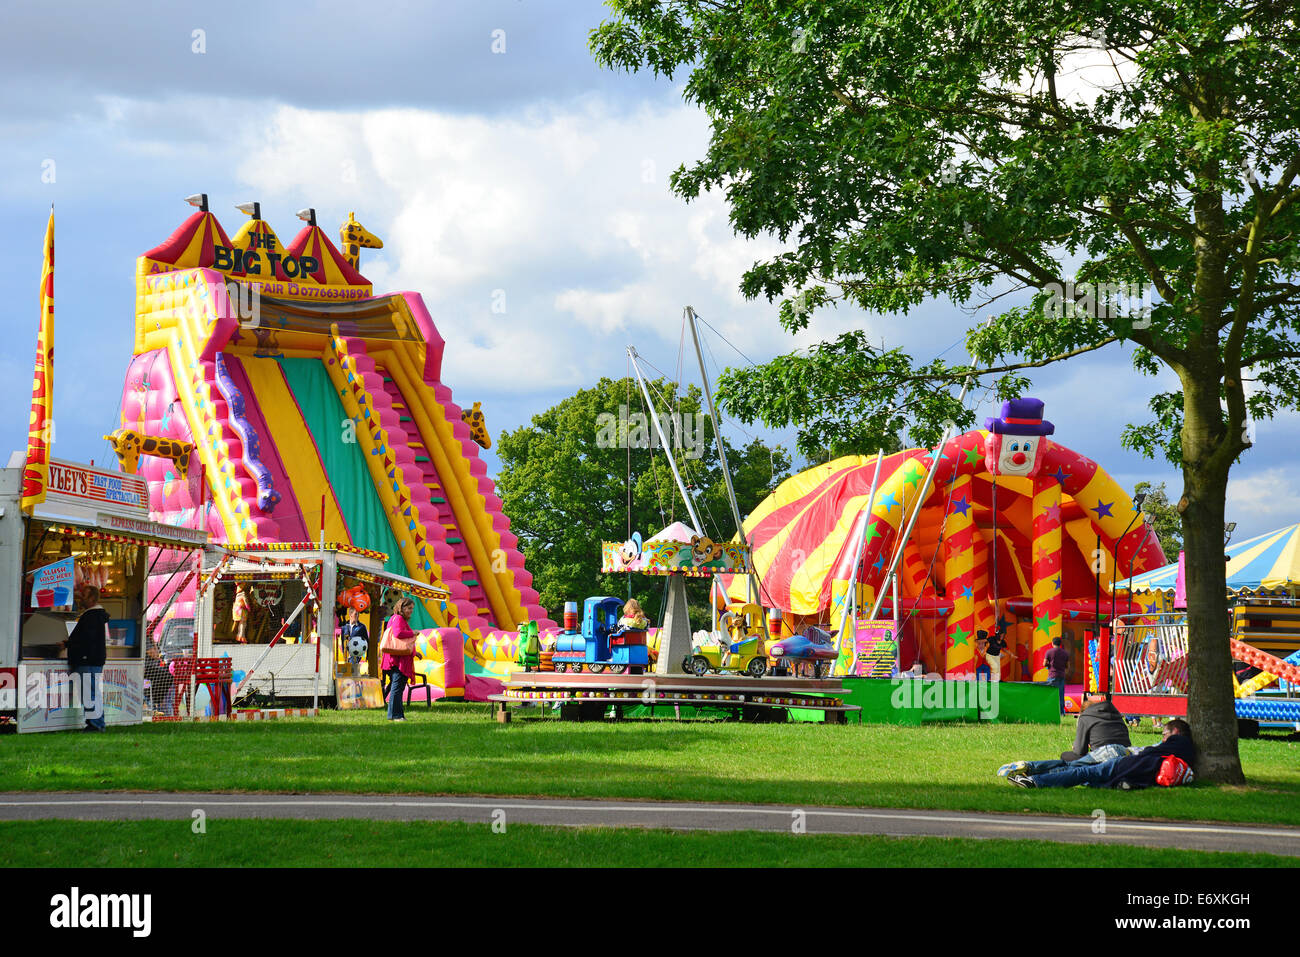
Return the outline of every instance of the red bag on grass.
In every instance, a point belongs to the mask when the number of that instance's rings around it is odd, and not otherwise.
[[[1157,785],[1168,787],[1191,783],[1194,777],[1191,767],[1182,759],[1174,755],[1168,755],[1164,759],[1160,767],[1156,780]]]

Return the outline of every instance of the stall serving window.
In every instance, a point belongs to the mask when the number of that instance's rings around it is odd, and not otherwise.
[[[294,573],[274,573],[255,577],[220,580],[213,589],[213,641],[215,645],[238,644],[263,645],[270,643],[302,599],[305,589],[301,579]],[[300,613],[290,625],[281,641],[291,644],[302,642],[304,628],[310,636],[312,617],[309,604],[306,614]]]
[[[337,673],[379,677],[380,654],[378,650],[383,626],[390,604],[396,601],[397,593],[390,595],[381,585],[364,581],[357,576],[340,571],[336,577],[335,642],[335,665]]]
[[[67,657],[63,644],[79,616],[91,606],[92,589],[98,589],[100,602],[111,617],[106,652],[109,660],[131,660],[141,658],[141,623],[144,611],[147,547],[140,543],[109,540],[82,528],[34,519],[29,523],[25,546],[20,643],[20,656],[25,659],[50,660]]]

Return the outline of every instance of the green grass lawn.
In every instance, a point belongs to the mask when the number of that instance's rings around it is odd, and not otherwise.
[[[1063,845],[1040,841],[776,834],[750,831],[721,833],[599,828],[575,829],[516,824],[497,834],[486,824],[414,822],[208,820],[206,834],[194,835],[187,821],[91,822],[48,821],[5,823],[0,867],[320,867],[395,866],[542,867],[571,866],[658,867],[896,867],[1295,867],[1296,859],[1270,855],[1181,851],[1109,845]]]
[[[1243,788],[1202,786],[1132,792],[1088,790],[1022,791],[993,776],[997,766],[1013,758],[1053,756],[1071,743],[1073,726],[951,724],[905,728],[885,725],[749,724],[714,722],[560,723],[556,721],[518,721],[504,726],[488,719],[485,706],[452,704],[410,711],[407,724],[391,725],[380,712],[329,712],[318,718],[215,725],[170,723],[115,729],[104,735],[58,733],[0,737],[0,790],[92,790],[97,789],[358,792],[632,798],[1043,812],[1086,815],[1099,806],[1111,815],[1300,825],[1300,744],[1274,738],[1241,742],[1249,784]]]

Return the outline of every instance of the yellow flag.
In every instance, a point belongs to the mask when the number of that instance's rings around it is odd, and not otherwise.
[[[52,207],[45,237],[43,268],[40,284],[40,318],[33,384],[33,388],[25,466],[23,474],[21,508],[28,513],[38,504],[45,500],[48,482],[50,453],[49,448],[52,431],[54,308],[54,215]]]

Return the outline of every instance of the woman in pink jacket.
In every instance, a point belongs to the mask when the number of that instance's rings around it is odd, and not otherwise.
[[[411,647],[412,654],[396,655],[385,652],[381,660],[381,669],[389,678],[388,718],[393,721],[404,721],[403,693],[409,680],[414,678],[414,644],[417,634],[410,626],[408,620],[414,610],[414,599],[405,596],[396,603],[393,614],[388,620],[386,628],[393,638]]]

